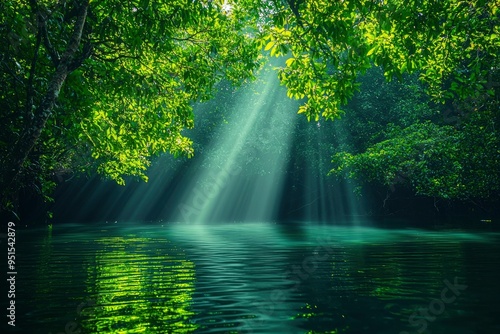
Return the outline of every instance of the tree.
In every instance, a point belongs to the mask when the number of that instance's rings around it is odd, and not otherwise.
[[[13,199],[20,189],[34,188],[45,195],[53,185],[51,180],[69,170],[98,172],[123,183],[123,175],[138,175],[146,179],[144,172],[152,157],[163,152],[189,156],[193,154],[192,142],[181,131],[193,126],[192,102],[210,99],[215,84],[224,78],[236,84],[252,76],[259,63],[260,49],[268,50],[272,55],[288,57],[278,76],[292,98],[305,99],[298,112],[313,120],[338,118],[346,104],[359,87],[358,76],[374,65],[381,66],[386,79],[402,78],[404,74],[416,73],[435,102],[468,106],[464,110],[492,115],[498,93],[494,79],[499,71],[499,0],[383,0],[349,0],[339,1],[317,0],[234,0],[230,1],[96,0],[5,0],[0,5],[0,33],[1,127],[0,134],[2,205],[12,207]],[[434,132],[424,123],[412,126],[439,136],[441,130]]]
[[[330,173],[339,176],[358,180],[366,184],[371,183],[383,186],[387,192],[387,199],[400,187],[408,188],[415,194],[441,199],[475,201],[494,197],[500,189],[500,138],[496,125],[500,120],[498,99],[494,99],[487,95],[482,98],[472,98],[461,103],[454,101],[454,110],[448,109],[451,105],[436,105],[422,94],[423,90],[411,77],[407,77],[401,82],[382,83],[376,71],[369,71],[362,79],[361,90],[346,107],[346,116],[335,123],[347,129],[348,135],[341,143],[342,145],[333,156],[333,168]],[[495,97],[500,94],[495,86]]]
[[[436,101],[443,102],[447,99],[461,99],[473,96],[480,97],[486,92],[492,95],[490,73],[499,69],[498,53],[500,45],[499,16],[500,1],[470,0],[424,0],[418,1],[396,0],[379,1],[375,0],[348,0],[342,1],[312,0],[266,2],[266,6],[261,6],[262,16],[270,18],[261,22],[267,43],[264,48],[274,55],[289,55],[286,66],[281,69],[280,76],[282,82],[288,89],[290,97],[307,98],[307,102],[298,110],[310,119],[318,120],[321,116],[331,120],[341,115],[341,106],[347,103],[359,86],[355,78],[373,65],[381,66],[387,79],[400,78],[402,74],[418,72],[420,78],[427,86],[427,91]]]
[[[2,134],[0,138],[1,162],[2,206],[12,210],[15,196],[22,189],[34,188],[48,195],[54,176],[69,171],[96,171],[123,183],[123,175],[138,175],[146,179],[144,172],[152,157],[163,152],[189,156],[193,155],[192,142],[182,134],[182,130],[193,126],[192,102],[210,98],[215,84],[224,78],[235,84],[253,77],[253,70],[259,66],[259,46],[251,35],[252,22],[238,16],[237,5],[228,6],[224,1],[158,1],[138,0],[125,2],[116,0],[92,1],[5,0],[0,5],[0,62]]]
[[[499,15],[500,1],[460,0],[386,1],[360,0],[333,1],[319,0],[299,1],[272,1],[263,10],[269,18],[261,23],[265,28],[266,48],[272,55],[289,57],[279,75],[291,98],[308,99],[298,110],[311,120],[339,118],[347,110],[346,117],[357,130],[352,143],[334,155],[332,173],[368,182],[378,182],[391,189],[397,184],[404,184],[419,194],[440,198],[467,199],[488,197],[500,188],[499,168],[498,115],[498,77],[500,64],[497,56],[500,50]],[[403,79],[406,74],[416,74],[423,84],[426,92],[437,105],[428,108],[425,102],[411,103],[391,116],[392,110],[382,108],[377,112],[376,98],[369,101],[372,105],[352,115],[353,110],[348,103],[360,86],[359,76],[374,65],[380,67],[386,79]],[[366,117],[368,111],[379,114],[376,118]],[[442,117],[433,116],[434,112],[441,113]],[[401,101],[412,101],[400,96]]]
[[[459,127],[447,124],[437,124],[430,121],[418,121],[406,127],[390,125],[382,138],[370,145],[364,150],[355,153],[344,151],[336,153],[333,157],[334,166],[330,173],[367,182],[375,182],[383,185],[392,192],[397,185],[407,187],[417,194],[441,199],[464,200],[485,199],[500,191],[500,137],[495,127],[499,120],[499,113],[484,112],[474,113]]]

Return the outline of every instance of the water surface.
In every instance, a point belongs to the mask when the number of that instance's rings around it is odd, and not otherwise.
[[[368,227],[341,227],[312,224],[241,223],[206,225],[173,224],[127,224],[118,222],[87,225],[64,225],[46,229],[18,231],[17,240],[17,307],[16,330],[23,333],[386,333],[499,333],[500,235],[492,232],[430,231],[413,229],[387,230]]]

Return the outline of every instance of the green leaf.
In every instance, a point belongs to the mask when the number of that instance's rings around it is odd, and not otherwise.
[[[275,42],[273,41],[271,41],[267,43],[264,49],[266,51],[270,50],[275,44]]]
[[[377,45],[375,46],[371,49],[368,51],[367,56],[371,56],[374,52],[378,50],[379,46]]]

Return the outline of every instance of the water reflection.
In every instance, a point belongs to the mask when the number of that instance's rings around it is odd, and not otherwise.
[[[434,232],[415,230],[388,230],[323,226],[304,224],[291,229],[272,223],[249,223],[245,224],[206,225],[168,224],[162,227],[153,225],[107,226],[60,226],[51,231],[27,233],[20,236],[19,251],[20,270],[19,291],[19,332],[28,333],[166,333],[383,333],[418,332],[422,327],[414,325],[426,321],[427,328],[420,333],[499,333],[497,299],[500,276],[500,236],[492,233]],[[439,300],[446,280],[453,282],[455,276],[468,287],[451,303],[447,303],[441,313],[429,316],[419,313],[421,309],[428,309],[433,300]]]
[[[195,330],[198,326],[190,321],[194,313],[191,306],[195,282],[195,266],[193,262],[186,259],[182,251],[165,239],[145,238],[139,238],[132,236],[116,237],[104,237],[96,240],[95,262],[88,265],[87,294],[95,303],[82,314],[82,324],[87,333],[138,333],[142,332],[159,333],[173,332],[178,333],[189,333]]]

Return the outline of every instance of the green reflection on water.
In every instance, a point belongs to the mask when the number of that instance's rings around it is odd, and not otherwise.
[[[429,309],[431,300],[440,299],[446,280],[453,282],[457,276],[460,283],[470,286],[428,324],[433,333],[464,333],[475,325],[469,325],[469,319],[485,321],[483,333],[500,333],[493,311],[498,302],[493,292],[500,277],[498,271],[498,235],[477,233],[450,232],[442,233],[412,230],[382,230],[371,228],[336,228],[329,226],[286,226],[257,223],[191,226],[186,224],[159,228],[138,227],[92,230],[88,228],[76,231],[74,226],[63,233],[56,229],[25,241],[26,249],[19,258],[24,259],[26,293],[18,299],[34,301],[31,311],[29,333],[190,333],[195,331],[235,333],[237,329],[249,329],[256,333],[373,333],[398,334],[403,330],[415,332],[418,328],[408,321],[415,314],[421,319],[420,309]],[[285,296],[281,302],[273,302],[272,291],[281,291]],[[296,266],[302,272],[294,275]],[[87,303],[80,309],[80,302]]]
[[[332,246],[332,256],[323,263],[315,263],[317,269],[309,279],[300,284],[300,292],[309,297],[292,319],[304,319],[307,323],[306,327],[319,329],[309,333],[344,333],[354,331],[378,332],[376,328],[386,321],[400,321],[400,330],[408,328],[408,318],[418,309],[428,307],[430,299],[440,298],[446,279],[452,281],[456,277],[466,277],[465,268],[464,242],[447,236],[422,240],[413,238],[397,242],[383,242],[357,243],[348,248],[341,246]],[[447,318],[454,317],[453,306],[449,306],[446,314],[441,314],[435,323],[445,323]],[[361,311],[372,315],[369,321],[359,322],[357,318]],[[323,297],[330,291],[335,291],[336,298],[332,299]]]
[[[52,257],[53,250],[52,243],[52,229],[47,229],[46,235],[45,235],[41,244],[39,256],[39,264],[36,268],[36,277],[39,277],[39,279],[35,281],[36,287],[35,300],[36,306],[44,302],[45,296],[53,292],[54,288],[53,284],[46,284],[50,281],[49,277],[51,276],[51,267],[50,265]]]
[[[192,296],[195,289],[195,266],[193,262],[186,260],[184,253],[165,240],[156,240],[148,238],[122,237],[105,237],[95,241],[99,246],[95,256],[95,263],[89,263],[88,272],[89,276],[87,287],[92,306],[81,311],[83,332],[96,333],[191,333],[199,326],[189,321],[195,313],[191,310]]]

